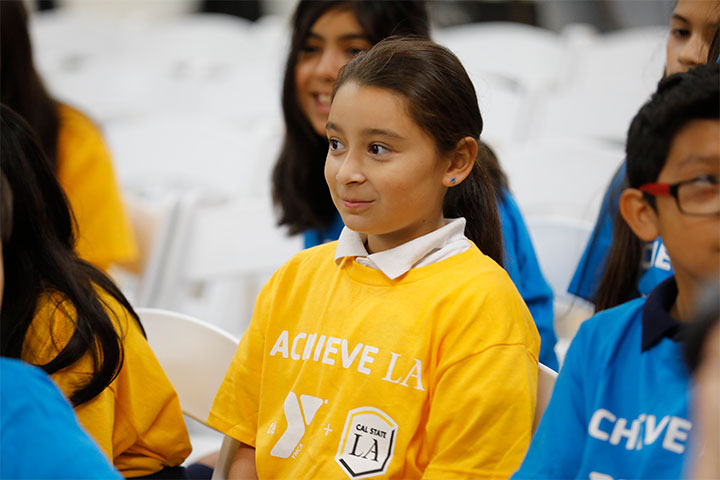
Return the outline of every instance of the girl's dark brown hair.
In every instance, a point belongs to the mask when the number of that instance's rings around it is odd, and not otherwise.
[[[473,84],[459,60],[451,51],[428,40],[409,37],[393,37],[380,42],[369,51],[359,55],[342,69],[334,89],[333,96],[346,82],[388,90],[404,99],[409,115],[434,141],[437,149],[441,154],[453,151],[462,139],[470,137],[479,142],[483,124]],[[449,189],[444,200],[443,213],[446,217],[465,217],[467,221],[465,233],[484,253],[494,259],[499,265],[503,265],[503,251],[501,227],[497,209],[496,192],[488,167],[490,152],[483,146],[479,144],[478,155],[470,174],[462,183]]]
[[[313,228],[322,228],[331,224],[337,215],[323,173],[328,146],[327,139],[315,131],[301,109],[297,96],[297,87],[295,83],[295,72],[300,54],[313,25],[323,14],[334,9],[345,9],[353,12],[372,45],[391,35],[417,35],[429,38],[429,25],[425,1],[419,0],[381,0],[365,1],[361,0],[300,1],[292,20],[293,30],[282,89],[282,103],[286,132],[281,152],[273,171],[273,198],[280,211],[279,225],[288,225],[291,235]]]
[[[654,95],[640,110],[633,120],[629,129],[626,150],[627,163],[625,185],[630,188],[638,188],[643,184],[655,182],[664,166],[674,138],[683,127],[695,119],[720,119],[720,65],[715,63],[697,66],[686,73],[675,74],[661,80]],[[613,242],[596,297],[596,312],[613,307],[640,295],[637,287],[645,244],[634,234],[621,215],[615,215]],[[654,197],[646,196],[647,201],[654,207]]]
[[[0,101],[21,115],[36,133],[53,171],[57,172],[57,144],[60,120],[57,105],[48,93],[34,65],[32,50],[28,28],[28,16],[21,0],[0,0]]]

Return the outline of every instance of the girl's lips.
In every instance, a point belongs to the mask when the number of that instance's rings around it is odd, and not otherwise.
[[[313,99],[315,108],[318,112],[326,115],[329,114],[330,106],[330,95],[326,94],[320,94],[316,93],[312,95]]]
[[[361,209],[368,206],[373,202],[371,201],[367,201],[353,200],[355,199],[350,200],[342,199],[344,207],[348,209],[353,210]]]

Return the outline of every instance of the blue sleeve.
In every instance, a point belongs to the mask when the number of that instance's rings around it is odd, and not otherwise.
[[[306,249],[329,242],[337,240],[344,227],[344,224],[341,217],[338,212],[336,217],[329,226],[319,229],[310,229],[304,232],[304,246]]]
[[[614,176],[604,196],[599,214],[594,227],[579,263],[568,288],[568,292],[589,301],[594,302],[598,286],[604,271],[613,236],[613,223],[618,211],[619,198],[624,188],[625,172],[625,163],[623,163]]]
[[[528,307],[535,322],[541,339],[540,362],[553,369],[558,370],[558,361],[554,351],[554,347],[557,341],[554,328],[553,291],[545,279],[540,268],[530,236],[518,206],[509,192],[504,190],[502,199],[498,203],[499,216],[501,221],[505,254],[504,262],[505,268]]]
[[[584,381],[592,382],[593,378],[588,371],[588,355],[593,347],[586,339],[584,325],[572,342],[554,388],[550,402],[541,420],[522,465],[512,478],[517,479],[566,479],[575,478],[580,468],[587,435],[586,430],[587,421],[586,400],[589,396]]]
[[[0,364],[0,448],[2,455],[0,462],[0,478],[34,479],[41,478],[106,479],[123,479],[110,463],[98,446],[81,427],[70,405],[56,386],[44,372],[19,361],[3,358]]]

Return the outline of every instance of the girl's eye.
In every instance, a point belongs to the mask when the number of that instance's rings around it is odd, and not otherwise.
[[[684,38],[689,36],[690,35],[690,31],[686,29],[683,29],[679,28],[677,29],[672,29],[671,32],[672,35],[678,38]]]
[[[329,146],[330,150],[335,151],[342,149],[344,146],[339,140],[332,138],[333,139],[329,139]]]
[[[306,44],[301,47],[300,52],[304,54],[310,54],[319,52],[321,50],[320,47],[319,47],[312,45]]]
[[[377,144],[371,144],[369,148],[369,152],[374,155],[383,155],[381,154],[389,153],[391,151],[389,149],[381,145]]]
[[[353,57],[367,50],[363,48],[351,47],[347,49],[347,53]]]

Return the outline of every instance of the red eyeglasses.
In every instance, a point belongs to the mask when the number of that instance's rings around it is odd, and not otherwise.
[[[665,183],[648,183],[638,187],[642,192],[654,196],[662,196],[669,195],[674,198],[680,211],[688,215],[701,216],[715,216],[720,215],[720,181],[717,176],[709,175],[704,175],[695,178],[671,184]]]

